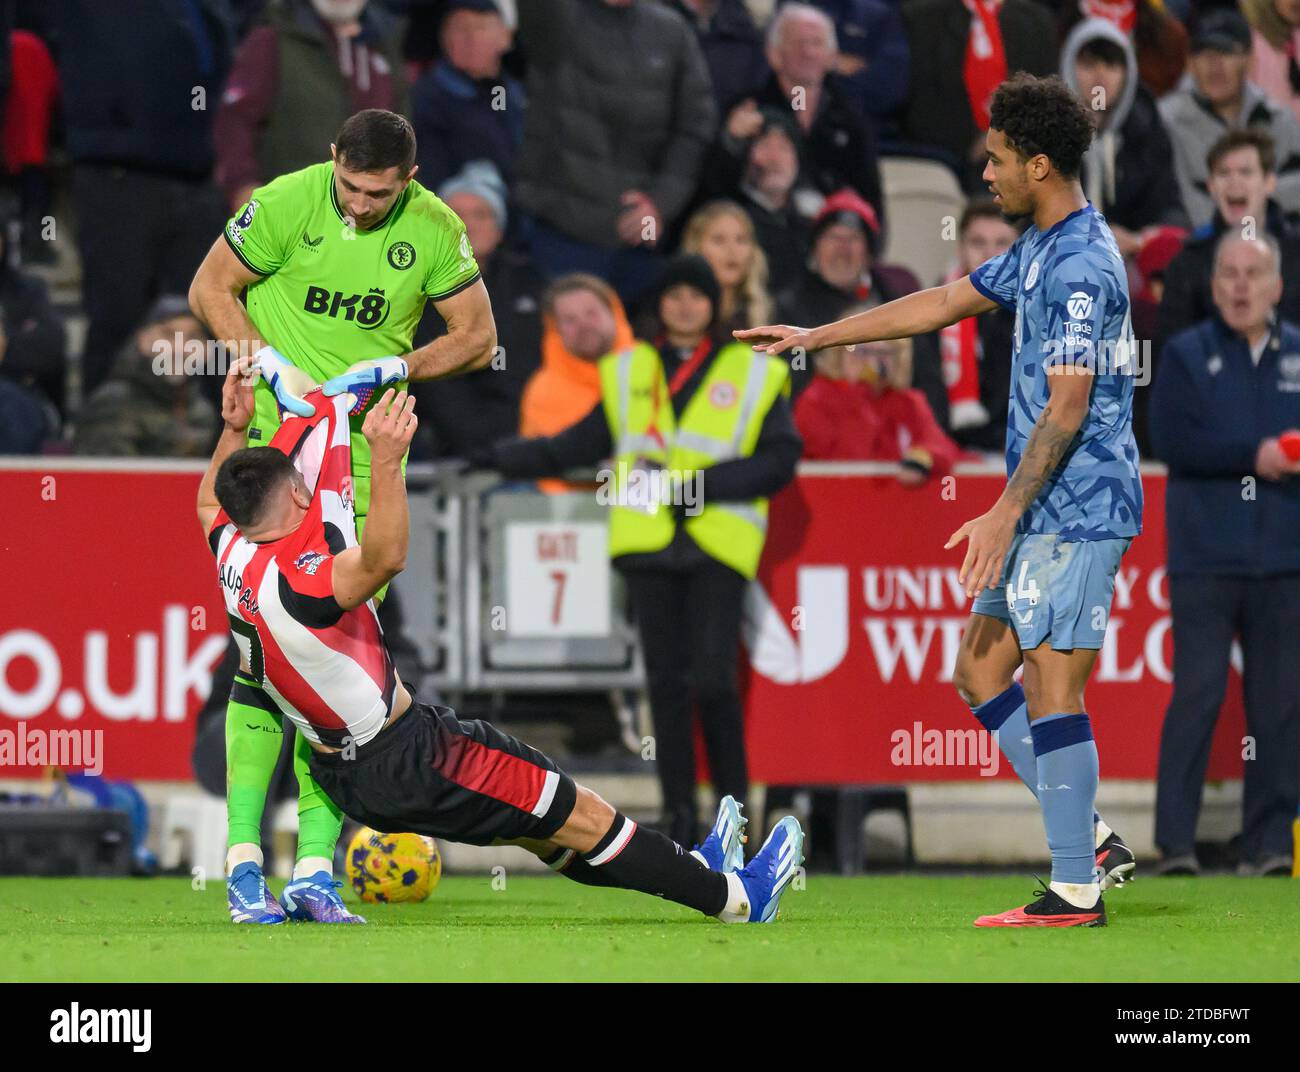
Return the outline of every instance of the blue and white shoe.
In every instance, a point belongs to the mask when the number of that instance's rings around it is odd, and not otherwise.
[[[337,891],[342,886],[342,882],[334,879],[329,872],[321,870],[308,877],[292,880],[282,893],[281,902],[289,919],[300,922],[345,923],[364,924],[367,920],[347,909]]]
[[[286,922],[286,914],[276,899],[269,894],[263,873],[257,863],[249,861],[237,865],[227,880],[228,903],[231,919],[235,923],[277,924]]]
[[[742,815],[742,805],[738,804],[732,796],[726,795],[720,802],[715,824],[705,840],[692,851],[692,855],[701,860],[709,869],[723,872],[738,871],[744,866],[743,845],[746,839],[743,831],[749,820]]]
[[[804,835],[799,823],[793,816],[786,816],[778,822],[761,848],[747,866],[738,873],[750,901],[749,923],[768,923],[775,919],[781,896],[793,879],[803,861],[802,850]]]

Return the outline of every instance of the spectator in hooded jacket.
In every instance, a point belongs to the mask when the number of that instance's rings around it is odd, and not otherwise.
[[[1196,873],[1195,833],[1213,731],[1224,698],[1234,636],[1241,642],[1247,730],[1255,746],[1245,758],[1240,867],[1248,875],[1290,875],[1292,867],[1292,826],[1300,800],[1300,665],[1294,651],[1300,626],[1300,461],[1292,460],[1278,440],[1283,434],[1300,435],[1300,328],[1275,314],[1282,287],[1277,243],[1268,235],[1250,239],[1229,231],[1217,243],[1213,268],[1214,314],[1175,336],[1166,347],[1154,388],[1151,415],[1156,454],[1170,467],[1167,491],[1168,579],[1173,631],[1173,691],[1162,731],[1157,788],[1155,837],[1165,873]]]
[[[492,304],[499,346],[488,366],[464,375],[411,384],[421,412],[430,418],[422,423],[411,451],[417,457],[463,455],[472,447],[514,434],[518,428],[521,401],[526,383],[541,365],[542,298],[547,282],[528,254],[508,247],[503,241],[508,226],[507,190],[496,168],[489,161],[474,161],[437,189],[438,196],[463,220],[471,247]],[[444,321],[430,302],[416,332],[414,346],[421,347],[446,332]]]
[[[73,163],[72,194],[82,272],[82,299],[88,322],[81,364],[84,391],[90,392],[106,377],[119,350],[159,293],[184,293],[224,221],[225,211],[210,180],[213,164],[213,117],[233,48],[223,0],[137,0],[125,18],[120,5],[94,0],[62,0],[52,6],[58,34],[58,61],[67,149]]]
[[[980,178],[986,163],[985,138],[989,124],[989,104],[996,87],[1017,70],[1043,77],[1055,71],[1059,62],[1054,16],[1036,0],[911,0],[901,6],[911,55],[911,89],[902,119],[902,136],[950,166],[967,192],[987,193],[987,184]]]
[[[1060,5],[1060,39],[1066,38],[1077,23],[1088,18],[1106,18],[1131,40],[1136,57],[1139,79],[1159,99],[1176,87],[1183,75],[1188,56],[1188,33],[1180,19],[1184,16],[1172,14],[1164,0],[1070,0]]]
[[[442,55],[416,82],[412,89],[412,123],[417,137],[419,181],[429,189],[435,189],[473,160],[490,160],[509,187],[513,180],[515,160],[522,137],[526,102],[523,84],[503,71],[502,59],[512,46],[512,36],[494,0],[448,0],[440,31]]]
[[[258,22],[241,43],[223,93],[214,128],[217,151],[217,180],[232,212],[245,203],[254,188],[283,174],[320,162],[345,119],[361,110],[375,108],[405,113],[408,109],[398,26],[381,5],[364,0],[271,0]]]
[[[794,408],[795,423],[804,441],[804,458],[811,460],[887,461],[899,463],[898,480],[907,486],[919,486],[931,478],[949,474],[959,449],[940,427],[923,394],[910,386],[911,338],[824,349],[815,356],[816,373]]]
[[[1188,84],[1160,99],[1158,106],[1173,146],[1182,199],[1193,227],[1200,227],[1213,219],[1215,205],[1207,190],[1207,153],[1227,130],[1254,127],[1264,130],[1273,138],[1278,177],[1275,199],[1287,213],[1300,211],[1300,123],[1288,108],[1273,100],[1247,80],[1252,41],[1249,25],[1235,9],[1216,9],[1201,15],[1192,34]]]
[[[721,154],[710,163],[731,172],[730,184],[740,178],[750,141],[766,127],[764,108],[792,115],[800,135],[800,173],[804,181],[824,197],[848,186],[872,206],[879,220],[886,218],[874,133],[847,92],[845,81],[834,72],[838,48],[834,23],[828,15],[807,3],[784,3],[775,13],[767,35],[767,52],[773,75],[759,92],[732,106],[719,139]],[[820,207],[812,203],[804,212],[809,216]]]
[[[519,6],[518,41],[527,59],[529,108],[517,167],[516,202],[532,219],[532,253],[551,276],[582,270],[608,280],[629,304],[656,278],[659,260],[656,250],[694,196],[705,151],[713,136],[715,112],[708,71],[694,33],[681,16],[657,0],[527,0]]]
[[[1187,226],[1174,168],[1172,147],[1151,94],[1139,81],[1135,54],[1128,37],[1107,19],[1094,18],[1081,21],[1066,39],[1061,52],[1061,77],[1090,107],[1098,130],[1094,141],[1084,158],[1079,178],[1086,196],[1105,216],[1121,253],[1127,257],[1136,255],[1146,231],[1162,226]]]

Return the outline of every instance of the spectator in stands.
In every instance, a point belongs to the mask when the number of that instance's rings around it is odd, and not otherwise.
[[[1173,150],[1152,96],[1138,79],[1136,58],[1128,37],[1109,20],[1094,18],[1078,23],[1062,47],[1061,74],[1066,83],[1088,104],[1099,132],[1084,159],[1079,177],[1086,196],[1105,216],[1123,256],[1135,256],[1147,230],[1162,226],[1187,226],[1173,162]]]
[[[1300,120],[1300,69],[1296,57],[1300,41],[1300,0],[1240,0],[1240,7],[1252,29],[1253,43],[1248,78],[1270,98],[1286,106]]]
[[[789,323],[827,323],[843,317],[851,306],[869,308],[920,289],[918,280],[907,268],[876,262],[880,241],[880,229],[870,205],[850,190],[842,190],[828,198],[813,227],[810,259],[796,286],[777,298],[777,320]],[[913,353],[913,373],[935,412],[946,418],[947,402],[941,378],[937,342],[932,334],[917,338]],[[814,375],[806,355],[792,354],[792,387],[796,398]]]
[[[61,414],[65,413],[66,334],[62,318],[52,304],[45,282],[34,274],[13,266],[8,245],[7,227],[0,220],[0,314],[7,339],[2,376],[34,392]],[[50,435],[57,427],[57,421],[51,424]]]
[[[1181,253],[1170,263],[1164,275],[1164,287],[1157,320],[1156,358],[1164,342],[1181,330],[1214,314],[1212,271],[1214,252],[1219,238],[1229,229],[1263,231],[1273,236],[1281,249],[1283,289],[1279,307],[1282,317],[1300,324],[1300,226],[1286,217],[1273,199],[1277,184],[1276,164],[1271,138],[1261,130],[1250,128],[1229,131],[1216,142],[1207,157],[1208,189],[1216,208],[1213,220],[1190,234]]]
[[[231,212],[246,202],[254,188],[283,174],[320,162],[343,122],[359,110],[378,108],[405,113],[408,109],[398,26],[381,5],[361,0],[270,0],[258,23],[241,42],[217,111],[214,129],[217,151],[216,177]]]
[[[1171,139],[1182,201],[1194,228],[1212,221],[1215,206],[1207,190],[1207,153],[1227,130],[1253,126],[1268,132],[1273,139],[1278,175],[1275,199],[1286,212],[1300,211],[1300,124],[1290,110],[1267,97],[1246,78],[1252,40],[1250,27],[1235,9],[1219,9],[1203,13],[1191,38],[1190,83],[1159,100],[1158,108]]]
[[[1005,450],[1015,312],[999,305],[990,311],[945,327],[938,332],[943,375],[949,405],[947,427],[960,445],[976,450],[1001,453]],[[968,275],[984,262],[1009,249],[1019,232],[989,197],[969,202],[958,224],[958,261],[943,283]]]
[[[754,225],[749,215],[737,204],[727,201],[713,201],[698,209],[687,222],[682,244],[682,251],[700,255],[708,262],[720,287],[719,319],[725,331],[767,323],[774,305],[767,286],[768,265],[766,256],[757,242]]]
[[[52,407],[34,392],[9,376],[5,367],[8,341],[3,322],[0,320],[0,455],[26,455],[39,453],[45,440],[52,435],[57,425],[52,416]]]
[[[811,460],[845,460],[894,462],[899,464],[898,479],[907,486],[920,486],[932,476],[948,475],[957,456],[959,447],[942,431],[922,392],[910,387],[912,339],[905,339],[831,348],[818,352],[815,361],[816,374],[795,405],[794,418],[804,442],[804,457]]]
[[[1181,21],[1170,12],[1162,0],[1068,0],[1060,6],[1060,38],[1065,39],[1078,22],[1088,18],[1105,18],[1112,22],[1132,43],[1136,57],[1139,80],[1159,99],[1177,86],[1186,67],[1188,55],[1188,33]]]
[[[770,74],[765,55],[763,39],[744,0],[663,0],[667,5],[677,11],[694,29],[709,73],[718,115],[733,102],[757,91]]]
[[[653,281],[660,260],[655,251],[694,194],[705,150],[713,137],[715,111],[708,72],[694,34],[679,14],[656,0],[530,0],[520,5],[518,38],[528,61],[528,97],[538,105],[528,110],[517,170],[516,201],[533,218],[532,253],[551,276],[581,270],[608,280],[629,304]]]
[[[906,104],[909,88],[911,63],[906,31],[898,4],[890,0],[810,0],[815,6],[830,16],[834,22],[838,50],[834,66],[835,72],[843,78],[847,97],[869,124],[877,139],[894,135],[898,112]]]
[[[1292,864],[1291,829],[1300,799],[1300,661],[1294,654],[1300,619],[1300,465],[1279,444],[1279,435],[1300,436],[1300,328],[1275,313],[1282,291],[1280,252],[1271,236],[1248,239],[1230,231],[1218,241],[1213,270],[1215,315],[1176,335],[1166,347],[1152,402],[1152,430],[1158,456],[1170,466],[1167,492],[1168,578],[1173,634],[1173,691],[1161,736],[1155,835],[1166,873],[1196,873],[1195,833],[1213,731],[1224,697],[1233,636],[1241,643],[1246,720],[1252,746],[1245,760],[1240,866],[1245,874],[1290,875]]]
[[[733,199],[745,209],[754,226],[757,241],[766,256],[770,274],[769,285],[774,294],[793,286],[807,255],[809,224],[825,197],[800,176],[800,132],[789,110],[769,107],[760,110],[761,125],[746,143],[740,172],[734,171],[734,161],[720,143],[711,150],[703,186],[714,197]]]
[[[82,455],[172,457],[204,457],[210,452],[219,428],[219,412],[204,395],[198,377],[185,374],[184,361],[188,353],[208,345],[206,332],[190,311],[188,300],[184,295],[166,295],[156,301],[118,359],[112,377],[88,397],[78,417],[73,442],[75,452]]]
[[[58,93],[57,69],[47,46],[37,35],[26,30],[14,30],[7,35],[12,71],[7,93],[0,94],[4,109],[0,119],[0,153],[6,178],[15,187],[19,208],[22,260],[34,264],[49,264],[55,260],[46,221],[51,215],[51,191],[48,171],[50,129]],[[0,48],[7,43],[0,39]]]
[[[82,298],[88,322],[82,361],[83,390],[90,392],[104,380],[118,351],[159,293],[184,293],[225,219],[225,210],[210,180],[213,162],[212,117],[233,49],[222,0],[194,0],[182,9],[169,0],[139,0],[126,18],[118,5],[92,0],[64,0],[54,6],[59,38],[58,59],[68,154],[73,162],[72,195],[82,272]]]
[[[989,103],[995,88],[1011,74],[1022,70],[1041,77],[1056,71],[1058,65],[1057,36],[1052,14],[1037,0],[913,0],[902,7],[911,57],[911,90],[903,118],[903,137],[952,167],[967,192],[986,193],[987,187],[980,176],[986,164],[985,139],[989,124]]]
[[[584,273],[571,273],[554,280],[543,296],[544,325],[540,368],[527,383],[520,406],[519,433],[525,437],[553,436],[566,430],[590,412],[602,396],[597,362],[611,351],[629,348],[635,340],[618,294],[600,278]],[[552,493],[571,490],[563,480],[542,481],[538,487]]]
[[[655,730],[655,757],[669,834],[683,845],[699,841],[692,715],[699,715],[715,795],[747,796],[748,778],[738,677],[739,636],[746,590],[756,572],[763,544],[768,499],[793,478],[801,447],[786,394],[787,366],[726,337],[719,324],[720,290],[706,261],[686,254],[667,263],[653,294],[658,323],[654,339],[609,359],[599,372],[606,393],[579,422],[557,437],[506,441],[472,459],[511,476],[538,476],[613,457],[610,546],[613,562],[625,579],[639,627]],[[651,473],[664,473],[668,465],[701,474],[667,490],[668,503],[651,491]],[[738,456],[714,458],[707,443],[739,443]]]
[[[777,11],[767,33],[767,54],[773,73],[760,92],[736,104],[728,115],[710,163],[728,175],[725,183],[732,188],[740,183],[751,139],[767,128],[765,108],[793,116],[800,136],[800,175],[805,182],[824,197],[845,186],[853,189],[873,207],[878,219],[884,220],[885,211],[874,135],[850,97],[844,82],[834,71],[837,53],[835,27],[828,15],[806,3],[785,3]],[[805,216],[812,217],[820,205],[795,202]]]
[[[468,238],[492,304],[498,339],[497,351],[487,367],[463,375],[411,385],[425,421],[413,447],[415,456],[463,455],[469,448],[514,434],[519,429],[520,405],[526,383],[541,365],[542,297],[547,281],[528,255],[502,245],[507,226],[507,193],[500,174],[489,161],[474,161],[436,191],[465,223]],[[419,348],[446,332],[444,322],[430,303],[417,330],[414,345]]]
[[[515,158],[522,139],[526,101],[523,85],[503,71],[502,59],[511,47],[512,37],[494,0],[449,0],[441,28],[442,57],[416,81],[412,89],[412,122],[417,138],[420,183],[434,190],[471,161],[487,160],[495,165],[508,186],[513,180]]]

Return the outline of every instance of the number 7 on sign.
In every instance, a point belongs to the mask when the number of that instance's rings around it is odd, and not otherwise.
[[[549,575],[556,585],[555,595],[552,606],[551,624],[558,627],[561,621],[562,605],[567,575],[567,571],[557,570],[552,570]]]

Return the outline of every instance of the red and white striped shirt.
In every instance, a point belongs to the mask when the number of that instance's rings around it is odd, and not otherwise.
[[[218,513],[209,536],[232,629],[243,660],[255,680],[310,741],[334,747],[366,744],[383,726],[392,710],[396,677],[372,600],[344,611],[333,597],[332,574],[335,555],[357,544],[352,485],[348,396],[325,398],[318,390],[305,397],[316,408],[313,417],[285,419],[266,449],[278,449],[291,458],[312,493],[312,503],[300,527],[281,539],[260,543],[245,539],[223,510]]]

